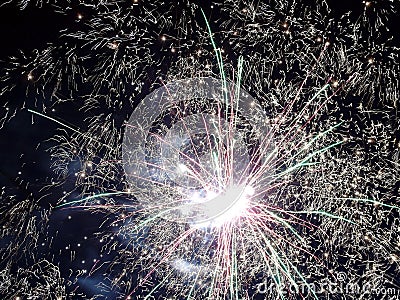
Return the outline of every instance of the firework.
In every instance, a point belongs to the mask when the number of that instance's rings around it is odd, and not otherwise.
[[[1,195],[2,237],[0,294],[11,299],[97,299],[181,299],[326,298],[367,299],[385,293],[398,298],[399,208],[399,140],[397,111],[399,87],[398,38],[391,36],[393,18],[399,10],[397,2],[389,1],[360,3],[359,11],[337,16],[325,4],[285,1],[226,1],[208,6],[188,2],[176,3],[133,1],[86,1],[76,5],[69,1],[16,1],[23,10],[32,5],[49,7],[62,16],[72,16],[74,25],[61,31],[59,38],[41,49],[11,57],[3,63],[1,97],[7,99],[1,119],[3,130],[21,114],[28,113],[37,131],[37,122],[48,122],[54,129],[52,136],[39,149],[47,150],[51,164],[51,175],[36,180],[21,173],[16,180],[21,189],[4,188]]]

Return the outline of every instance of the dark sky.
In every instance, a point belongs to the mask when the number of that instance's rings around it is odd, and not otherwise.
[[[36,48],[41,49],[47,42],[56,38],[60,30],[70,26],[74,26],[77,14],[83,11],[79,6],[72,10],[68,11],[63,14],[56,13],[53,9],[45,5],[41,8],[30,5],[24,10],[20,10],[16,5],[9,4],[0,8],[1,17],[0,24],[0,34],[4,42],[0,50],[0,57],[3,58],[15,54],[18,49],[23,49],[28,51]],[[358,16],[364,7],[362,1],[328,0],[327,2],[336,16],[340,16],[349,11]],[[207,1],[202,1],[202,5],[207,11]],[[85,10],[85,13],[90,13]]]
[[[11,193],[25,197],[51,182],[53,175],[51,171],[51,160],[46,150],[53,142],[43,142],[52,137],[57,128],[50,120],[35,118],[32,123],[32,115],[23,109],[0,130],[0,188],[4,186]],[[34,49],[44,49],[48,42],[56,39],[62,29],[70,27],[77,26],[77,16],[80,12],[85,15],[90,15],[90,11],[84,11],[78,6],[63,14],[57,13],[51,8],[46,6],[39,8],[30,5],[24,11],[13,5],[6,5],[0,8],[0,35],[1,39],[0,60],[9,61],[9,57],[15,55],[19,56],[19,49],[28,53]],[[87,236],[96,231],[100,223],[100,219],[95,215],[80,213],[74,214],[73,222],[68,219],[68,214],[62,210],[53,214],[52,222],[55,222],[58,231],[58,236],[63,236],[62,241],[58,240],[52,245],[55,249],[67,246],[77,240],[84,241]],[[328,3],[338,17],[347,12],[351,12],[351,16],[358,16],[364,8],[362,1],[346,0],[329,0]],[[99,256],[99,246],[95,240],[89,245],[77,251],[77,256],[83,257],[81,260],[91,261]],[[94,288],[93,282],[79,283],[88,294],[97,292],[89,289]],[[67,264],[70,257],[61,257],[59,262]],[[24,93],[20,90],[15,97],[23,97]],[[391,27],[396,28],[397,24],[393,20]],[[71,113],[66,107],[65,114]],[[53,200],[56,201],[58,195],[54,195]],[[79,115],[75,121],[80,122]],[[75,263],[80,266],[81,261]],[[0,102],[5,100],[0,97]],[[85,227],[80,226],[85,222]],[[74,121],[73,116],[69,120]]]
[[[9,4],[0,7],[0,35],[3,43],[0,49],[0,60],[8,62],[10,56],[20,57],[20,49],[28,54],[35,49],[44,49],[48,42],[57,39],[61,29],[77,26],[77,18],[78,14],[90,15],[90,11],[83,9],[78,5],[74,8],[61,14],[54,11],[52,7],[45,5],[40,8],[30,4],[23,11],[16,4]],[[10,186],[10,183],[15,182],[22,165],[24,165],[26,180],[34,179],[40,182],[40,178],[47,177],[49,170],[49,158],[36,148],[39,143],[51,137],[54,132],[51,128],[56,129],[50,121],[36,118],[34,127],[32,124],[32,116],[23,109],[0,132],[0,156],[2,160],[0,172],[0,185]],[[349,11],[358,16],[364,6],[360,1],[329,0],[328,2],[335,14],[339,17]],[[23,91],[19,91],[15,97],[23,97]],[[202,1],[202,5],[207,12],[207,5]],[[68,114],[68,106],[63,113]]]
[[[16,55],[20,58],[19,49],[27,53],[35,49],[44,49],[49,41],[56,39],[62,29],[76,26],[77,16],[80,13],[90,16],[90,11],[84,10],[78,5],[73,9],[67,11],[62,14],[55,12],[53,8],[45,5],[40,8],[30,5],[24,10],[19,9],[16,4],[10,4],[0,7],[0,34],[2,41],[2,45],[0,48],[0,60],[8,61],[8,57]],[[5,129],[0,132],[1,155],[5,160],[8,167],[2,166],[3,172],[3,177],[13,177],[19,166],[17,162],[17,156],[26,152],[26,147],[30,148],[38,142],[52,135],[42,131],[38,131],[33,127],[29,125],[30,121],[30,115],[22,111]],[[329,0],[328,3],[336,15],[340,16],[349,11],[358,16],[364,5],[359,1]],[[202,6],[207,10],[206,2],[202,1]],[[24,131],[19,130],[19,126],[25,128]],[[10,138],[13,137],[13,142],[9,143]],[[49,124],[46,120],[42,125]]]
[[[55,40],[62,29],[77,26],[77,15],[80,14],[90,15],[90,11],[83,9],[78,5],[73,9],[67,11],[62,14],[55,12],[53,8],[45,5],[40,8],[30,4],[26,9],[22,10],[15,4],[9,4],[0,7],[0,35],[3,41],[0,50],[0,60],[8,61],[10,56],[15,56],[20,57],[19,51],[23,50],[26,54],[35,49],[44,49],[49,41]],[[31,123],[31,116],[25,111],[21,111],[0,133],[0,155],[3,159],[0,176],[0,183],[7,185],[14,180],[21,165],[25,162],[31,163],[36,162],[33,167],[34,171],[26,168],[29,173],[35,173],[36,178],[39,174],[44,175],[47,173],[48,159],[36,151],[29,151],[35,148],[38,143],[52,136],[53,131],[37,130],[40,126],[50,127],[46,125],[51,125],[49,121],[37,119],[34,127]],[[334,12],[338,17],[349,11],[357,16],[363,8],[361,1],[341,1],[329,0],[328,2]],[[202,5],[206,11],[208,6],[202,1]],[[26,156],[21,160],[20,155],[22,154]],[[19,129],[24,127],[24,131]],[[22,97],[23,93],[18,94]]]

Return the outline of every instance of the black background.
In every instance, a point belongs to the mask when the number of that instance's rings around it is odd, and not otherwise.
[[[53,136],[57,128],[56,124],[46,119],[36,118],[32,122],[32,115],[25,110],[20,110],[0,131],[0,188],[5,187],[7,193],[18,195],[23,198],[33,194],[51,181],[53,176],[50,166],[50,155],[44,150],[52,144],[44,141]],[[19,9],[14,3],[0,7],[0,60],[7,62],[10,56],[19,55],[20,50],[29,52],[35,49],[44,49],[49,41],[56,39],[62,29],[75,26],[77,14],[82,12],[79,5],[64,14],[57,13],[51,8],[45,5],[41,8],[30,5],[24,10]],[[76,262],[78,268],[82,260],[89,262],[99,258],[101,244],[96,240],[85,241],[85,236],[90,237],[91,233],[95,232],[100,224],[98,216],[75,212],[71,221],[68,212],[58,211],[51,220],[56,225],[50,227],[59,229],[57,235],[63,238],[56,240],[51,251],[58,256],[61,252],[60,263],[66,265],[70,258],[68,253],[61,251],[78,240],[85,246],[77,250],[77,256],[81,258]],[[329,0],[328,3],[338,18],[348,11],[355,18],[360,15],[365,5],[360,1],[349,0],[344,1]],[[74,116],[75,109],[70,109],[66,106],[62,110],[63,117],[73,123],[80,124],[80,116]],[[92,282],[80,283],[83,290],[89,294],[97,292]],[[392,32],[397,32],[399,27],[395,19],[391,21]],[[209,5],[201,0],[201,6],[207,11]],[[90,17],[90,12],[85,12],[86,17]],[[53,196],[55,204],[58,195]],[[395,38],[399,39],[399,34],[394,34]],[[45,208],[49,203],[42,203]],[[0,98],[0,103],[6,99]],[[48,250],[43,249],[45,254]],[[114,295],[110,294],[111,300]]]

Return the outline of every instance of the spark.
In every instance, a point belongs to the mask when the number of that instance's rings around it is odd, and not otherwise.
[[[20,52],[3,64],[1,97],[5,99],[0,124],[5,127],[25,109],[32,115],[50,120],[57,133],[37,149],[50,144],[47,154],[53,169],[42,182],[29,178],[22,166],[16,170],[18,186],[28,191],[8,195],[8,189],[0,190],[2,238],[6,243],[0,253],[5,263],[0,273],[1,293],[8,299],[26,298],[49,299],[108,297],[130,299],[252,299],[258,297],[255,287],[265,283],[267,290],[260,296],[268,299],[327,298],[329,291],[317,293],[312,287],[328,282],[338,283],[340,272],[353,284],[369,280],[390,288],[398,275],[398,205],[399,147],[397,112],[399,89],[398,46],[389,28],[399,9],[393,1],[363,2],[360,15],[353,19],[351,15],[338,16],[324,4],[306,5],[300,1],[258,2],[216,1],[210,14],[205,5],[148,1],[81,3],[78,12],[71,1],[15,1],[23,9],[33,5],[50,7],[62,15],[71,12],[74,25],[60,32],[59,38],[31,53]],[[82,236],[68,241],[62,230],[81,219],[80,213],[100,221],[93,234],[86,233],[90,226],[82,222]],[[99,244],[95,257],[85,257],[80,251]],[[345,294],[350,299],[359,299],[359,294]],[[74,115],[73,124],[67,122],[67,116]],[[32,122],[31,127],[39,131],[38,124]]]

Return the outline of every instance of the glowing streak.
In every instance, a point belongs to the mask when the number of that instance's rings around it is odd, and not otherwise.
[[[114,149],[112,147],[99,141],[84,133],[83,133],[76,129],[54,118],[49,116],[35,111],[30,109],[28,109],[28,112],[32,113],[52,121],[64,127],[73,131],[78,134],[88,138],[89,140],[94,141],[110,149]]]
[[[111,196],[115,195],[126,194],[131,194],[131,192],[126,192],[123,191],[119,192],[114,192],[98,194],[90,196],[77,200],[65,203],[55,206],[55,208],[57,208],[73,204],[84,202],[94,199]]]
[[[375,200],[364,198],[340,198],[342,197],[333,198],[323,197],[329,199],[345,200],[349,200],[353,201],[362,202],[371,203],[375,205],[379,205],[384,207],[398,209],[396,210],[400,210],[400,207],[398,206],[386,204],[382,202]],[[397,199],[399,199],[398,197]]]
[[[310,154],[304,159],[295,165],[276,175],[274,176],[278,178],[283,176],[295,170],[305,166],[318,164],[317,162],[311,163],[307,163],[308,160],[321,153],[323,153],[332,148],[343,143],[343,141],[339,141],[331,145],[319,150],[314,152]]]
[[[346,218],[339,216],[323,211],[284,211],[291,214],[318,214],[326,216],[334,219],[338,219],[352,224],[355,225],[357,225],[358,224]]]
[[[204,9],[201,9],[208,31],[213,48],[215,52],[218,65],[219,66],[220,74],[223,86],[223,92],[224,98],[226,101],[227,108],[229,104],[228,99],[228,95],[226,77],[224,69],[223,60],[221,52],[216,46],[216,44],[213,38],[213,34],[210,26],[206,16],[203,10]]]

